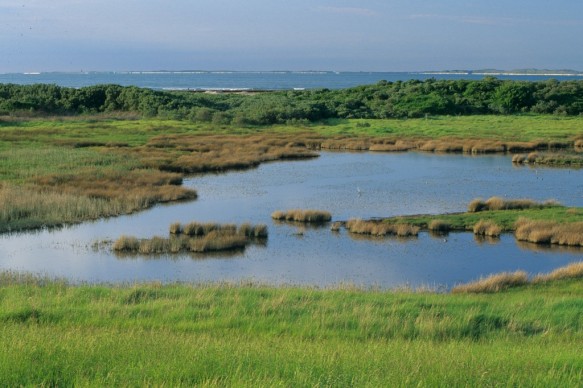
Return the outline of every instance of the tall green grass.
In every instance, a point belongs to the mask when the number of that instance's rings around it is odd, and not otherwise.
[[[583,380],[583,360],[580,352],[583,334],[582,304],[583,282],[571,279],[527,284],[494,294],[442,294],[371,290],[352,288],[321,289],[289,287],[278,288],[245,284],[186,285],[141,284],[122,286],[80,285],[2,272],[0,279],[0,386],[66,386],[73,385],[112,386],[144,385],[191,386],[488,386],[506,385],[529,386],[579,386]]]

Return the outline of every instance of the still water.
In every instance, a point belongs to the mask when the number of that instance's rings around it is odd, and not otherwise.
[[[333,234],[328,227],[308,228],[301,232],[298,226],[274,223],[270,218],[272,211],[296,208],[314,208],[331,211],[334,220],[346,220],[353,217],[366,218],[398,215],[463,211],[469,201],[477,197],[503,196],[509,198],[555,199],[568,206],[583,206],[583,170],[515,168],[507,156],[485,156],[443,155],[419,153],[390,154],[380,153],[340,153],[322,152],[319,158],[305,161],[267,163],[249,171],[191,177],[184,182],[198,191],[199,199],[192,202],[158,206],[137,214],[81,224],[57,230],[49,230],[0,236],[0,269],[32,272],[87,282],[181,281],[196,282],[219,281],[250,281],[272,284],[302,284],[324,286],[347,283],[363,286],[393,287],[406,285],[416,286],[448,287],[493,273],[523,269],[530,273],[546,272],[563,265],[583,259],[583,249],[538,248],[533,244],[518,244],[512,235],[504,235],[498,241],[476,241],[471,233],[453,233],[445,238],[422,233],[418,238],[404,240],[395,238],[354,238],[345,231]],[[114,240],[124,234],[140,237],[167,236],[169,224],[177,222],[201,221],[266,223],[270,229],[267,245],[251,245],[244,252],[207,256],[181,255],[169,256],[117,256],[111,253],[107,245],[94,243]]]
[[[0,83],[29,84],[42,83],[70,87],[82,87],[103,84],[116,84],[124,86],[136,86],[155,89],[178,90],[249,90],[280,90],[326,88],[333,89],[345,88],[368,84],[373,84],[383,80],[394,82],[399,81],[406,81],[414,79],[423,80],[434,78],[440,80],[457,80],[461,79],[474,80],[484,79],[485,74],[429,74],[414,72],[343,72],[321,71],[296,72],[288,71],[274,72],[199,71],[165,72],[85,72],[71,73],[53,72],[20,74],[22,73],[0,74]],[[498,79],[528,81],[544,81],[551,78],[561,81],[583,79],[581,76],[557,75],[497,75]]]

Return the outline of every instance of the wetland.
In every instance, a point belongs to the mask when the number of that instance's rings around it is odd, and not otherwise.
[[[332,214],[332,221],[420,214],[439,214],[465,211],[469,202],[478,197],[531,198],[538,201],[552,199],[570,207],[583,207],[583,170],[520,166],[513,164],[509,155],[472,155],[420,153],[332,152],[320,151],[319,157],[306,160],[266,163],[250,170],[189,176],[183,179],[184,189],[195,189],[199,197],[193,201],[164,204],[137,213],[57,228],[4,234],[0,238],[0,265],[2,269],[38,273],[55,277],[63,277],[75,282],[139,282],[143,281],[228,282],[250,281],[274,285],[293,284],[325,287],[347,283],[365,287],[376,286],[391,288],[400,286],[446,288],[490,274],[507,271],[524,270],[531,274],[547,272],[582,258],[583,249],[519,243],[508,233],[497,239],[484,239],[465,232],[453,232],[443,236],[421,231],[417,237],[402,238],[394,237],[377,238],[351,234],[344,229],[331,233],[330,224],[316,225],[282,222],[270,218],[277,209],[324,209]],[[169,225],[204,222],[268,224],[269,238],[264,244],[253,244],[240,251],[206,254],[191,253],[144,255],[111,252],[111,244],[124,234],[144,239],[168,234]]]

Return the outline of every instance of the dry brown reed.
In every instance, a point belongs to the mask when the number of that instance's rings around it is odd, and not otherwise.
[[[474,225],[473,229],[473,233],[476,235],[486,236],[493,237],[499,237],[502,231],[501,227],[495,223],[491,221],[485,220],[480,220]]]
[[[552,281],[583,278],[583,262],[577,262],[564,267],[559,268],[555,270],[548,274],[540,274],[534,277],[532,281],[534,283],[542,283]]]
[[[113,245],[112,249],[115,251],[124,252],[133,252],[138,251],[140,245],[140,241],[136,237],[128,236],[121,236]]]
[[[268,229],[266,224],[253,225],[248,223],[244,223],[238,228],[237,234],[247,237],[256,238],[268,238]]]
[[[165,171],[188,173],[193,173],[213,171],[221,171],[252,168],[263,162],[287,159],[299,159],[316,157],[318,155],[306,149],[306,143],[314,137],[310,135],[285,135],[272,134],[268,135],[252,135],[246,136],[224,135],[163,135],[152,138],[145,146],[136,148],[132,150],[144,164]]]
[[[255,225],[244,223],[238,227],[234,224],[204,223],[193,222],[183,225],[179,223],[175,223],[170,226],[170,233],[179,235],[183,234],[187,236],[196,237],[205,236],[213,232],[216,232],[224,235],[228,234],[233,235],[240,235],[245,237],[262,238],[267,238],[268,234],[267,226],[263,224]]]
[[[143,209],[152,204],[152,202],[139,196],[120,199],[108,199],[91,197],[60,192],[50,189],[42,189],[37,186],[15,186],[4,184],[0,189],[0,232],[15,229],[37,228],[44,226],[53,226],[110,216],[114,216],[131,213]]]
[[[402,223],[398,224],[390,224],[385,222],[375,221],[366,221],[359,219],[352,219],[347,221],[345,226],[350,233],[377,236],[383,236],[392,235],[402,237],[409,237],[418,235],[420,228],[416,226]]]
[[[195,199],[197,196],[196,191],[179,186],[183,183],[181,175],[148,169],[140,169],[129,171],[124,171],[112,169],[106,170],[93,168],[83,170],[75,174],[54,174],[35,178],[34,183],[39,190],[45,190],[49,188],[57,192],[80,196],[110,200],[117,200],[139,202],[142,209],[157,203],[188,199]]]
[[[246,237],[244,236],[233,234],[227,234],[217,231],[213,231],[201,238],[195,239],[191,239],[189,242],[189,248],[191,252],[201,253],[208,252],[243,249],[247,245],[248,241]]]
[[[431,221],[428,225],[428,229],[433,232],[442,233],[446,233],[450,231],[451,229],[451,225],[449,222],[442,220],[436,219]]]
[[[522,286],[528,284],[528,277],[525,271],[517,271],[512,273],[506,272],[489,276],[480,280],[466,284],[456,286],[450,291],[453,293],[490,293],[502,291],[514,287]]]
[[[515,223],[515,236],[518,241],[526,241],[538,244],[554,244],[570,246],[583,246],[583,222],[564,223],[560,223],[552,221],[540,220],[530,220],[522,218]]]
[[[546,153],[542,154],[537,152],[532,152],[527,155],[521,154],[513,155],[512,162],[516,164],[537,164],[555,166],[579,166],[583,165],[583,157],[579,155],[571,153]]]
[[[170,225],[170,230],[169,230],[171,234],[181,234],[183,233],[183,229],[181,224],[179,223],[174,223]]]
[[[468,206],[468,212],[473,212],[503,210],[515,210],[550,207],[560,205],[555,201],[549,200],[542,203],[537,202],[533,200],[527,199],[508,200],[498,197],[492,197],[487,200],[477,199],[472,200]]]
[[[166,238],[157,236],[149,239],[139,239],[132,237],[122,236],[114,243],[112,249],[117,252],[133,253],[137,253],[149,255],[154,254],[174,254],[184,252],[191,252],[200,253],[241,249],[245,248],[249,241],[247,237],[240,235],[216,231],[212,231],[207,235],[195,238],[190,238],[186,236],[182,236]]]
[[[290,221],[308,223],[322,223],[329,222],[332,217],[330,212],[319,210],[311,210],[293,209],[286,211],[281,211],[279,210],[272,213],[271,217],[276,220],[286,221]]]

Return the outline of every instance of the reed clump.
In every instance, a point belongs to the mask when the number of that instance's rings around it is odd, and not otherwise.
[[[216,231],[213,231],[208,234],[200,237],[192,238],[185,236],[172,236],[168,238],[157,236],[147,239],[138,239],[134,237],[123,236],[116,240],[112,248],[114,251],[122,253],[157,254],[175,254],[185,252],[199,253],[224,251],[244,249],[251,241],[245,236]]]
[[[418,236],[420,228],[416,226],[404,223],[392,224],[384,222],[370,221],[366,221],[359,219],[352,219],[347,221],[345,227],[351,233],[368,235],[381,237],[382,236],[392,235],[400,237],[409,237]]]
[[[571,153],[543,153],[533,152],[526,155],[524,154],[517,154],[512,157],[512,162],[516,164],[536,164],[552,166],[579,166],[583,165],[583,156]]]
[[[554,221],[540,220],[532,220],[521,218],[515,223],[515,236],[517,240],[530,242],[538,244],[553,244],[571,246],[583,246],[583,222],[559,223]]]
[[[495,196],[486,200],[478,199],[472,200],[468,206],[468,212],[492,211],[501,210],[520,210],[537,208],[540,209],[547,207],[551,207],[560,205],[555,201],[549,200],[541,203],[533,200],[527,199],[507,200],[500,197],[495,197]]]
[[[268,238],[268,230],[266,225],[264,224],[253,225],[249,223],[245,223],[238,226],[234,224],[202,223],[196,222],[192,222],[184,225],[177,223],[173,223],[170,227],[170,234],[181,235],[181,234],[192,237],[199,237],[208,235],[214,232],[224,235],[238,235],[253,238]]]
[[[499,237],[502,231],[501,227],[492,221],[484,220],[480,220],[474,225],[473,229],[473,233],[476,235],[494,237]]]
[[[272,213],[271,217],[276,220],[309,223],[322,223],[329,222],[332,218],[331,212],[319,210],[311,210],[294,209],[286,211],[281,211],[279,210]]]
[[[490,293],[499,292],[514,287],[522,286],[528,284],[528,276],[526,272],[522,271],[518,271],[514,272],[506,272],[489,276],[480,280],[466,284],[456,286],[452,288],[451,292],[455,294],[458,293]]]
[[[217,231],[211,231],[210,233],[201,238],[189,240],[189,248],[191,252],[201,253],[210,252],[232,250],[236,250],[245,248],[249,241],[245,236]]]
[[[429,231],[437,233],[448,233],[452,228],[452,226],[448,221],[436,219],[429,222],[428,227]]]
[[[140,241],[136,237],[130,236],[126,236],[124,235],[117,239],[113,245],[112,250],[120,252],[138,252],[140,245]]]
[[[583,278],[583,262],[577,262],[557,269],[548,274],[540,274],[534,277],[532,281],[534,283],[541,283],[560,280],[571,279],[576,279]]]

